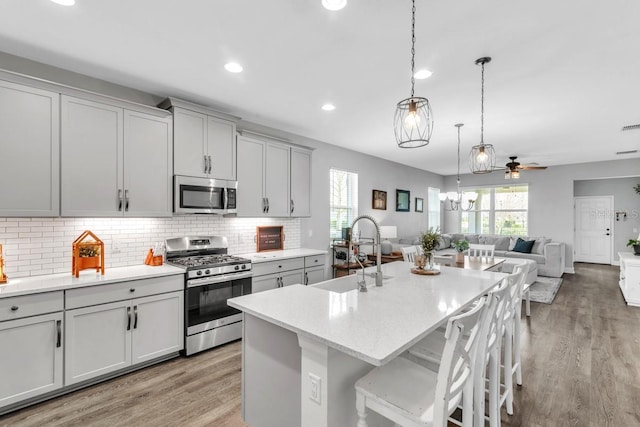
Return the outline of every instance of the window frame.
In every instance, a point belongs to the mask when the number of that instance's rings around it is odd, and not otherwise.
[[[331,167],[329,171],[329,233],[330,239],[338,239],[342,238],[342,227],[339,229],[334,229],[332,225],[332,219],[334,215],[334,209],[348,210],[346,223],[350,224],[358,215],[358,194],[359,190],[358,185],[358,173],[351,171],[335,167]],[[338,172],[347,174],[347,191],[347,204],[334,205],[334,172]]]
[[[474,187],[464,187],[461,191],[473,191],[480,193],[484,190],[489,190],[490,200],[489,209],[478,209],[480,204],[476,204],[472,210],[468,211],[462,211],[458,218],[458,229],[460,233],[498,235],[496,228],[496,213],[510,212],[517,213],[525,212],[526,222],[526,226],[521,234],[498,234],[506,236],[519,235],[527,236],[529,232],[529,207],[530,183],[517,183],[519,184],[482,186]],[[496,209],[496,189],[509,188],[512,187],[526,187],[527,199],[527,209]],[[488,232],[483,232],[483,228],[482,219],[480,219],[479,230],[477,225],[474,231],[462,231],[463,216],[466,214],[468,215],[472,212],[476,213],[476,217],[485,212],[489,214],[488,228]]]

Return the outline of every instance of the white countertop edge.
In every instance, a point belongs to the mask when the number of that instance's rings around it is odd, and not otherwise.
[[[301,257],[321,255],[325,255],[329,252],[327,250],[323,250],[302,248],[296,249],[289,249],[274,251],[266,251],[262,252],[238,254],[238,256],[251,259],[252,263],[259,263]]]
[[[13,279],[9,278],[8,284],[0,285],[0,298],[4,298],[78,288],[109,284],[133,280],[137,280],[183,274],[186,270],[165,264],[161,266],[152,266],[142,265],[122,267],[105,268],[105,275],[88,270],[81,271],[78,278],[69,273],[61,273],[49,275],[32,276]]]

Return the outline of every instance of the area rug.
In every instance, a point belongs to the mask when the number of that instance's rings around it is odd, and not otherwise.
[[[538,276],[537,280],[530,287],[530,301],[548,304],[552,303],[556,295],[563,280],[562,278],[555,278]]]

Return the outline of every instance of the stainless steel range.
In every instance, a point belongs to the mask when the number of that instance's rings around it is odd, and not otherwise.
[[[214,236],[199,236],[169,239],[165,241],[166,245],[166,262],[172,265],[185,268],[185,354],[189,355],[238,339],[242,337],[242,312],[227,305],[227,299],[251,293],[251,260],[227,254],[228,243],[226,237]]]

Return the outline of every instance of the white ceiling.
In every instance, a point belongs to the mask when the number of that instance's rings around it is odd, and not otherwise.
[[[508,161],[508,155],[518,155],[518,161],[552,165],[636,157],[640,155],[615,156],[616,151],[640,149],[640,130],[621,132],[621,126],[640,123],[640,2],[633,0],[586,1],[582,0],[496,0],[416,1],[416,68],[430,68],[434,73],[430,79],[416,82],[416,95],[430,98],[435,118],[435,128],[430,145],[417,149],[397,149],[393,133],[394,104],[410,95],[410,1],[350,0],[346,8],[337,12],[326,11],[319,0],[77,0],[76,7],[62,7],[45,0],[1,0],[0,5],[0,50],[5,52],[162,96],[174,96],[208,105],[250,121],[445,175],[456,174],[456,123],[462,122],[462,173],[467,173],[468,149],[480,141],[480,68],[473,63],[482,55],[494,58],[485,70],[485,143],[494,144],[500,166]],[[222,66],[231,59],[241,63],[246,71],[238,75],[228,73]],[[336,104],[336,110],[327,114],[319,108],[325,101]]]

